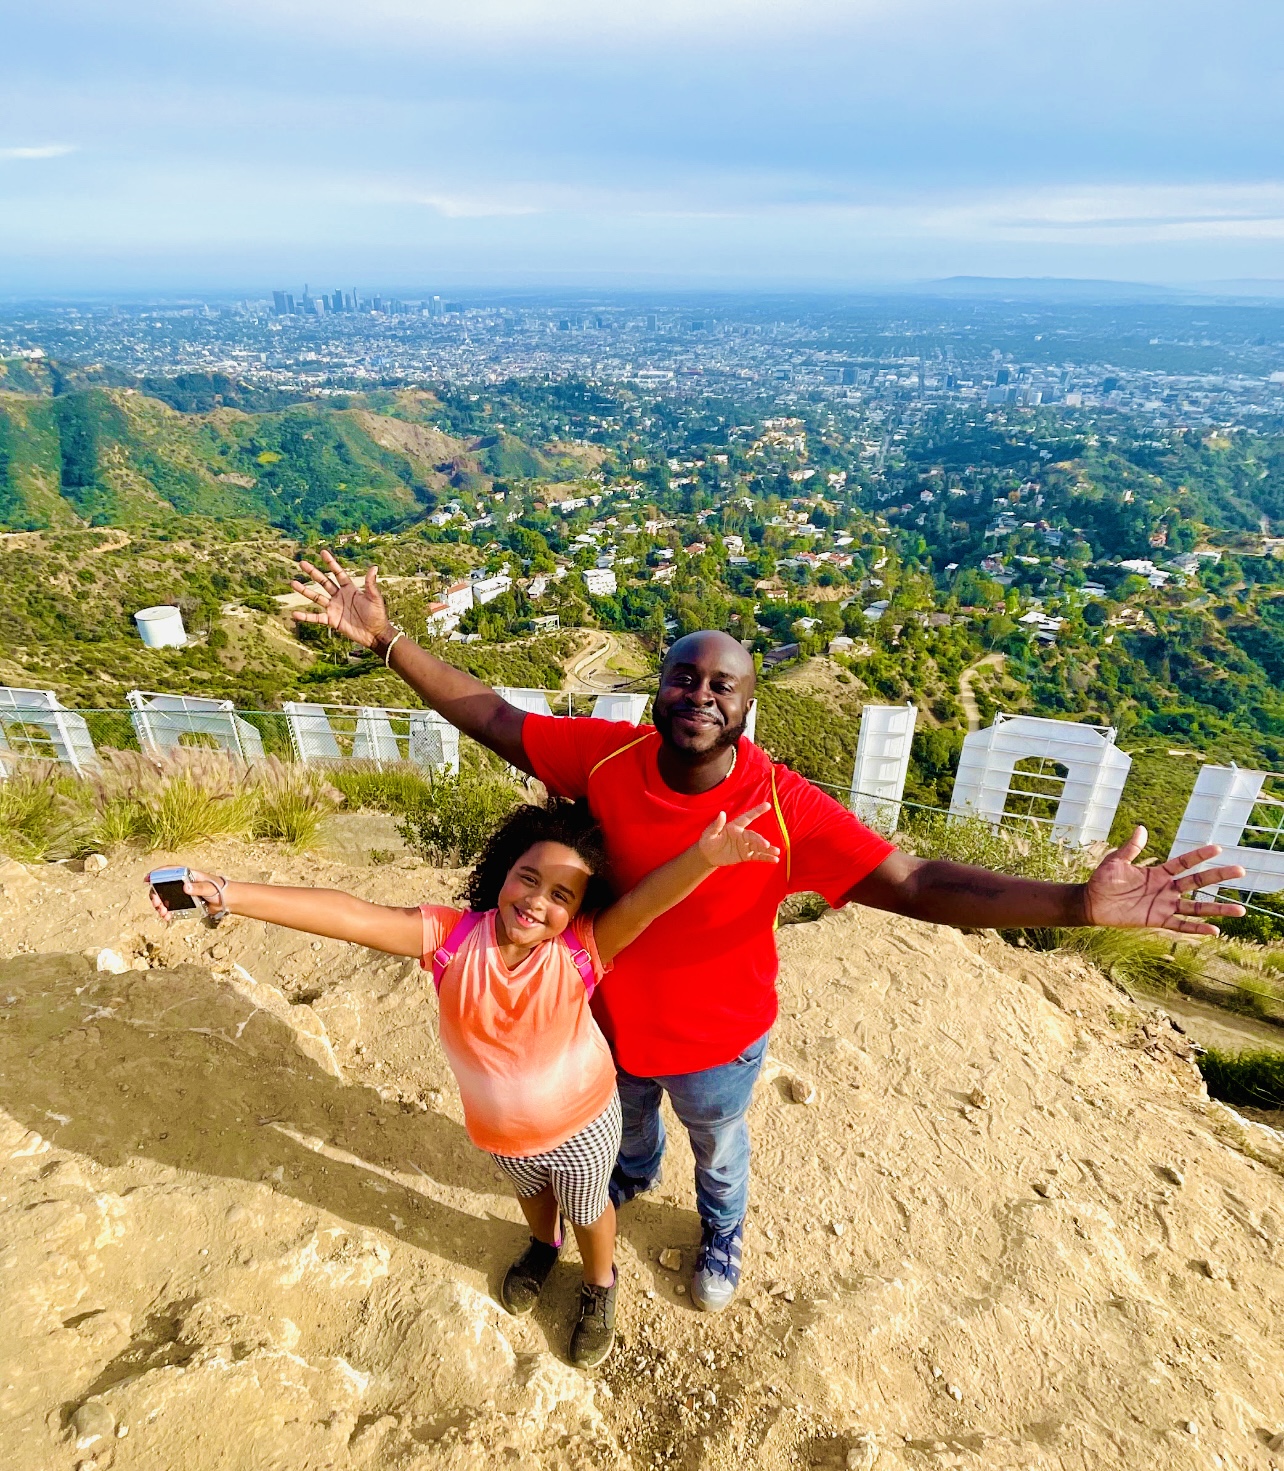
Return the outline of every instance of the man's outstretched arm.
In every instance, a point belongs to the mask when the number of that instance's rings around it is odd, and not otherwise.
[[[300,568],[313,579],[313,586],[294,579],[291,587],[316,605],[318,612],[294,611],[296,622],[322,624],[388,660],[388,664],[428,705],[464,733],[494,751],[512,765],[529,773],[533,771],[522,746],[522,731],[526,713],[514,707],[483,682],[433,656],[391,625],[377,582],[377,567],[370,567],[361,581],[354,581],[328,550],[322,553],[326,571],[302,560]]]
[[[1194,900],[1192,892],[1244,877],[1245,869],[1235,865],[1198,869],[1222,850],[1210,844],[1151,867],[1139,867],[1134,861],[1145,846],[1146,830],[1140,826],[1120,848],[1106,855],[1085,884],[1061,884],[1004,875],[989,870],[942,860],[925,860],[897,851],[847,893],[846,900],[932,922],[967,928],[1000,928],[1101,926],[1163,928],[1194,935],[1217,934],[1208,918],[1244,914],[1244,906],[1232,902]]]

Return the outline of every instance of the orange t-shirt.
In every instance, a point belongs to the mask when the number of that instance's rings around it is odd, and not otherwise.
[[[608,1107],[617,1082],[610,1050],[590,1010],[588,988],[567,947],[560,939],[541,943],[513,970],[508,967],[497,945],[493,909],[476,925],[443,972],[439,993],[441,1042],[460,1089],[467,1131],[473,1142],[491,1153],[525,1157],[554,1149],[589,1124]],[[423,968],[431,970],[434,954],[446,941],[463,913],[456,908],[423,904]],[[588,952],[597,979],[605,973],[594,941],[592,916],[579,915],[569,925],[564,940]]]

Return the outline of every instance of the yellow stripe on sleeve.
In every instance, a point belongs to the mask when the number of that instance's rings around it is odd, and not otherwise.
[[[640,736],[609,753],[598,761],[590,770],[588,774],[589,780],[604,765],[615,757],[624,753],[639,745],[656,732],[652,731]]]

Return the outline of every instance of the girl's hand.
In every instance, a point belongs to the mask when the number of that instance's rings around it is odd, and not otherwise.
[[[770,803],[765,802],[728,822],[725,813],[720,813],[708,826],[697,842],[702,857],[711,867],[728,866],[745,862],[777,863],[780,850],[762,835],[749,829],[749,824],[770,810]]]
[[[223,897],[226,889],[227,880],[191,870],[188,879],[184,884],[184,892],[205,903],[207,912],[211,917],[230,911]],[[171,914],[154,888],[148,892],[153,906],[161,920],[169,921]]]

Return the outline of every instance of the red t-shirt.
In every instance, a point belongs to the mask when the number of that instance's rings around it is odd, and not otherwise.
[[[741,864],[715,870],[690,896],[654,921],[641,936],[616,957],[613,971],[593,997],[593,1010],[623,1069],[644,1078],[686,1073],[726,1064],[771,1027],[777,1015],[774,921],[779,904],[789,892],[817,891],[837,907],[850,889],[894,852],[894,846],[859,822],[846,808],[785,766],[772,764],[763,750],[742,738],[734,772],[709,792],[692,796],[673,792],[657,771],[660,738],[653,727],[589,719],[526,715],[522,743],[536,775],[553,792],[572,798],[586,797],[603,830],[617,893],[626,892],[648,873],[690,847],[720,810],[732,818],[766,800],[774,807],[752,825],[782,848],[779,864]]]

